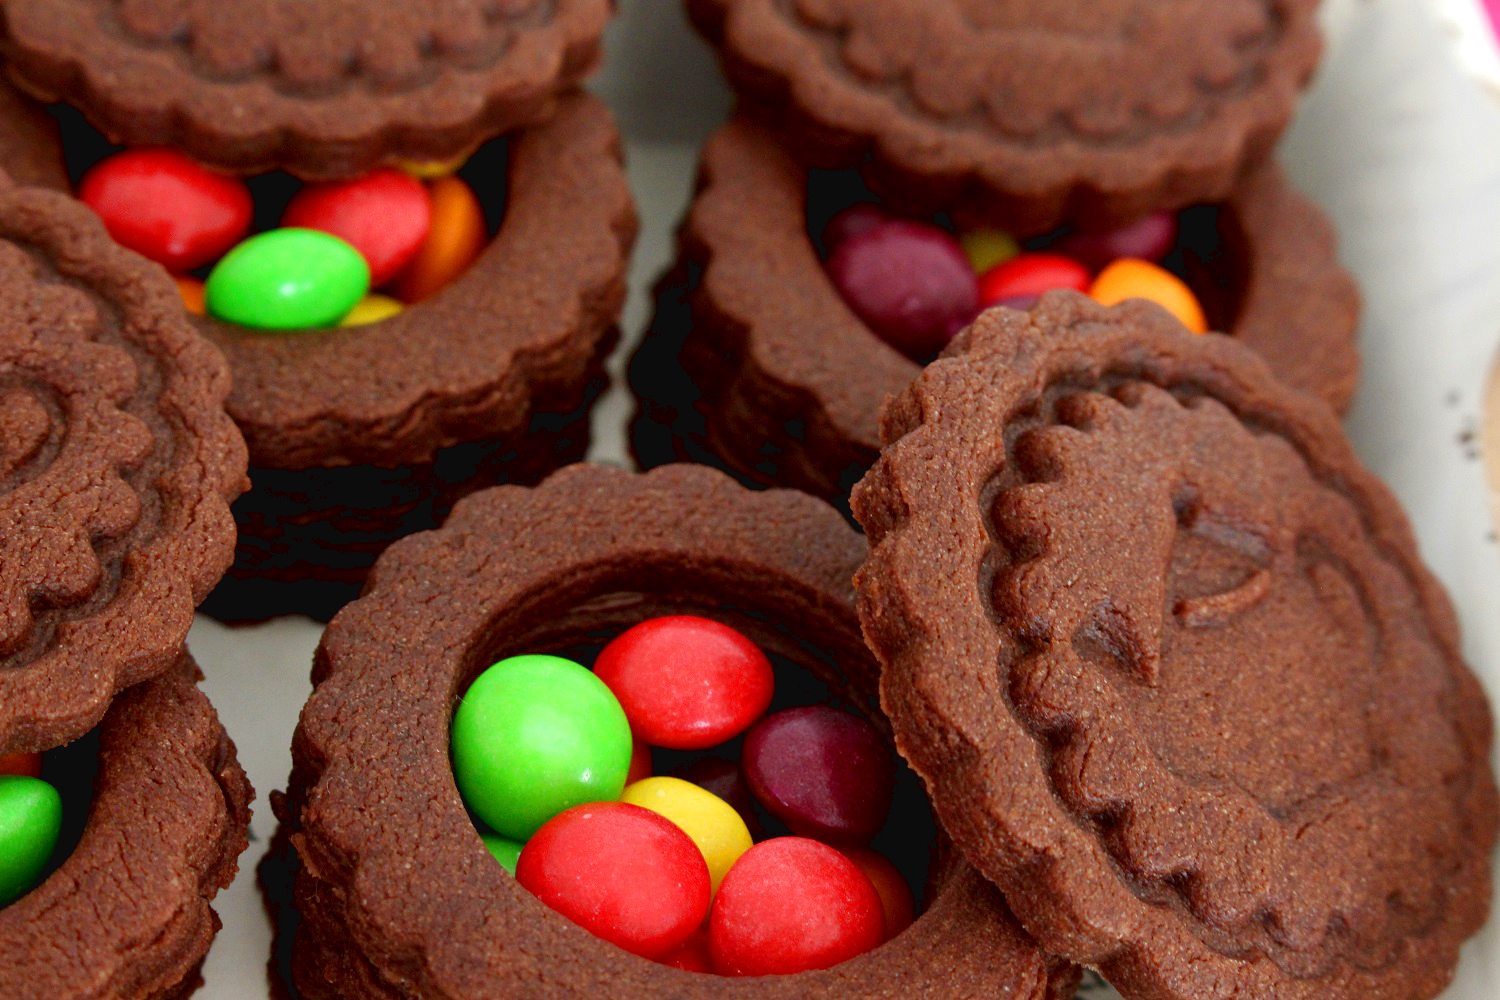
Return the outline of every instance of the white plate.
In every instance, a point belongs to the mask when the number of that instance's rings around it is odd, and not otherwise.
[[[1324,12],[1337,39],[1282,154],[1297,182],[1334,217],[1341,234],[1343,259],[1361,282],[1367,305],[1362,334],[1364,377],[1348,426],[1366,462],[1394,488],[1410,511],[1427,560],[1449,588],[1465,628],[1465,651],[1493,696],[1500,690],[1500,558],[1490,526],[1475,442],[1483,372],[1500,339],[1500,108],[1458,70],[1435,16],[1421,0],[1336,0]],[[670,261],[672,232],[688,199],[697,149],[731,103],[706,49],[687,32],[676,0],[633,0],[611,30],[607,67],[594,88],[614,105],[627,135],[632,180],[643,220],[626,315],[627,345],[638,337],[649,313],[648,286]],[[240,877],[216,904],[225,925],[206,964],[204,997],[213,1000],[259,1000],[267,996],[266,969],[270,934],[252,873],[274,826],[265,794],[287,780],[291,731],[308,692],[308,672],[320,629],[306,619],[288,618],[234,630],[201,618],[189,641],[208,678],[206,686],[234,738],[257,790],[254,845],[242,860]],[[1465,952],[1456,982],[1443,1000],[1493,1000],[1500,992],[1500,927],[1494,919]],[[596,459],[623,461],[627,403],[619,381],[624,346],[614,362],[615,388],[596,411]]]

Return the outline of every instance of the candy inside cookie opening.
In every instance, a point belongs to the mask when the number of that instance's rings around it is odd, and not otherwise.
[[[547,625],[508,637],[472,659],[452,728],[455,780],[486,845],[526,889],[600,937],[650,960],[694,972],[734,975],[784,974],[831,966],[883,944],[912,923],[938,832],[920,782],[891,749],[888,726],[877,710],[874,667],[859,663],[866,675],[845,675],[836,650],[856,637],[823,646],[815,628],[782,625],[751,608],[617,592],[584,602]],[[837,927],[825,939],[796,934],[775,935],[788,948],[758,949],[743,944],[780,920],[808,918],[798,907]],[[513,733],[530,729],[536,743],[519,766],[491,752]],[[565,788],[540,776],[566,774]]]
[[[398,163],[348,181],[307,184],[286,173],[274,172],[243,179],[212,171],[169,149],[116,147],[85,123],[79,113],[61,105],[51,110],[64,126],[66,161],[76,194],[101,217],[114,240],[163,265],[174,276],[188,311],[249,329],[275,331],[351,327],[380,322],[432,297],[461,277],[488,245],[503,218],[507,194],[508,140],[503,137],[485,144],[460,163]]]
[[[1082,292],[1107,305],[1137,297],[1156,301],[1194,333],[1233,329],[1246,276],[1244,238],[1229,206],[1207,205],[1154,214],[1120,229],[1098,233],[1066,228],[1022,241],[999,229],[956,228],[947,217],[909,218],[890,212],[851,171],[809,171],[807,228],[835,288],[860,319],[885,342],[919,363],[930,362],[981,310],[994,306],[1029,308],[1044,291],[1066,288]]]
[[[0,908],[13,904],[42,883],[66,861],[80,842],[89,814],[95,777],[99,767],[99,741],[97,729],[71,744],[42,753],[0,754]]]

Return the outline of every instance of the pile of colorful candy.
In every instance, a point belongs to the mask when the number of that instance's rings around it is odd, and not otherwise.
[[[1070,289],[1085,293],[1107,306],[1132,298],[1150,299],[1163,306],[1193,332],[1204,333],[1209,326],[1196,296],[1181,279],[1160,264],[1177,244],[1178,220],[1171,213],[1157,213],[1119,230],[1095,233],[1057,233],[1032,241],[1024,247],[1003,231],[977,230],[955,235],[937,224],[894,218],[873,202],[858,202],[835,215],[822,232],[829,276],[853,311],[883,339],[915,360],[931,359],[983,309],[998,305],[1027,308],[1046,290]]]
[[[728,975],[786,974],[830,967],[876,947],[912,922],[912,892],[893,863],[865,846],[884,826],[893,801],[894,759],[879,733],[863,719],[826,706],[793,707],[766,715],[775,688],[771,663],[753,643],[730,627],[702,618],[679,616],[648,620],[623,633],[600,652],[592,671],[567,659],[537,655],[511,657],[492,666],[469,688],[455,714],[450,735],[455,779],[467,806],[490,829],[482,835],[492,854],[533,894],[589,931],[633,953],[690,971]],[[699,752],[743,735],[742,763],[705,755],[672,777],[651,777],[651,747]],[[794,834],[754,842],[757,804]]]
[[[59,838],[62,821],[62,800],[53,786],[41,779],[42,754],[12,754],[0,756],[0,906],[7,906],[31,889],[45,869]]]
[[[279,227],[247,237],[256,211],[251,190],[243,179],[210,171],[180,153],[164,149],[132,149],[112,155],[92,167],[80,181],[78,196],[99,215],[115,240],[166,267],[175,276],[188,310],[244,326],[262,329],[294,329],[360,325],[384,319],[436,293],[463,272],[480,253],[489,235],[483,208],[470,186],[453,172],[462,164],[381,169],[355,180],[301,186],[285,207]],[[212,265],[205,284],[189,273]],[[373,287],[390,294],[370,294]]]

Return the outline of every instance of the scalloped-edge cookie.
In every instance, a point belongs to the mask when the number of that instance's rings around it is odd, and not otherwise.
[[[716,47],[746,110],[774,126],[789,147],[816,167],[858,166],[873,189],[893,204],[920,214],[947,208],[961,221],[996,224],[1021,235],[1035,235],[1067,222],[1104,230],[1158,210],[1228,197],[1239,174],[1269,155],[1321,53],[1315,0],[998,0],[689,0],[689,14]]]
[[[57,870],[33,890],[0,911],[0,994],[10,1000],[58,1000],[62,998],[128,998],[132,1000],[178,1000],[201,984],[198,970],[221,923],[209,903],[235,877],[238,856],[245,850],[252,792],[231,741],[198,684],[198,668],[184,651],[166,675],[126,691],[112,704],[97,731],[98,768],[82,838]]]
[[[6,0],[0,4],[0,47],[12,78],[40,100],[73,104],[114,143],[174,147],[203,162],[242,174],[280,168],[309,179],[353,177],[394,159],[446,161],[465,155],[486,139],[551,116],[558,95],[578,85],[600,60],[601,34],[614,9],[613,0],[265,0],[252,3],[208,0]]]
[[[894,986],[910,998],[1063,1000],[1077,983],[1077,970],[1043,956],[1013,922],[996,890],[962,862],[941,864],[930,906],[912,927],[879,949],[827,971],[744,979],[698,975],[647,962],[589,934],[524,891],[487,853],[453,783],[447,733],[455,700],[477,673],[499,656],[562,649],[666,612],[704,614],[731,622],[769,651],[814,671],[878,718],[875,666],[860,638],[849,579],[863,556],[863,543],[831,508],[801,493],[746,491],[712,469],[681,465],[638,476],[597,466],[574,465],[533,489],[502,487],[463,499],[443,529],[400,540],[381,557],[363,596],[340,613],[327,629],[314,661],[315,688],[295,735],[290,788],[278,810],[299,858],[293,899],[301,912],[290,950],[294,985],[305,1000],[337,998],[571,998],[587,995],[765,1000],[886,998]]]
[[[904,755],[927,782],[941,820],[967,858],[1001,887],[1022,922],[1048,951],[1100,970],[1130,1000],[1197,1000],[1234,995],[1309,1000],[1414,1000],[1436,996],[1451,979],[1462,942],[1486,920],[1497,822],[1490,706],[1461,655],[1455,618],[1442,588],[1419,560],[1409,525],[1389,491],[1361,466],[1330,411],[1278,384],[1256,356],[1230,339],[1188,338],[1160,311],[1137,302],[1106,310],[1073,293],[1049,293],[1032,312],[988,312],[884,412],[885,452],[852,497],[872,550],[856,581],[864,632],[882,666],[882,696]]]
[[[228,504],[245,489],[246,448],[224,408],[230,378],[224,360],[186,321],[176,289],[159,268],[114,244],[91,211],[62,194],[17,186],[0,174],[0,753],[41,750],[73,740],[97,724],[115,693],[168,670],[176,661],[196,607],[229,566],[236,538]]]

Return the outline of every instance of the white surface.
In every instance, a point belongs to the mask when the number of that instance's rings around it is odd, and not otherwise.
[[[1362,343],[1366,370],[1348,427],[1367,463],[1395,489],[1411,513],[1425,556],[1451,591],[1465,630],[1465,651],[1495,697],[1500,691],[1500,558],[1489,521],[1475,442],[1482,377],[1500,336],[1500,106],[1455,68],[1441,28],[1424,0],[1336,0],[1326,11],[1340,38],[1285,145],[1283,155],[1298,183],[1333,215],[1342,237],[1342,257],[1361,283],[1367,301]],[[225,925],[206,964],[205,1000],[259,1000],[267,996],[266,969],[270,934],[252,872],[275,825],[265,795],[287,780],[291,731],[307,693],[310,662],[320,629],[306,619],[288,618],[234,630],[200,618],[189,641],[208,678],[206,685],[259,792],[252,829],[257,840],[241,861],[241,876],[216,904]],[[627,345],[638,337],[649,314],[648,286],[670,261],[672,233],[689,196],[696,150],[730,105],[707,51],[688,35],[676,0],[627,0],[611,35],[607,66],[595,88],[613,104],[626,130],[632,179],[643,222],[626,314]],[[1500,993],[1500,926],[1494,919],[1466,950],[1455,984],[1443,1000],[1494,1000]],[[623,462],[627,401],[620,378],[625,346],[614,362],[615,387],[597,409],[595,458]]]

